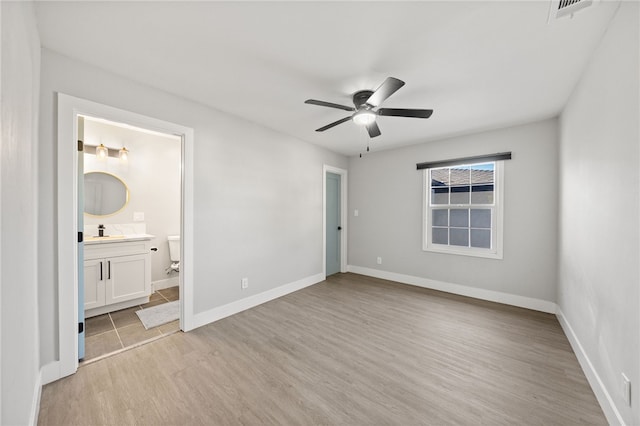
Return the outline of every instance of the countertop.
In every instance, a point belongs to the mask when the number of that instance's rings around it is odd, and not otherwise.
[[[126,235],[111,235],[103,237],[94,236],[90,236],[85,238],[84,243],[88,245],[97,244],[103,244],[134,241],[149,240],[154,239],[154,235],[146,234],[128,234]]]

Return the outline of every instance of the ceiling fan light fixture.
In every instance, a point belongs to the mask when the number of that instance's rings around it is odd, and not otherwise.
[[[363,110],[356,112],[353,116],[353,120],[356,124],[365,126],[370,124],[374,122],[375,120],[376,115],[373,111],[369,110]]]

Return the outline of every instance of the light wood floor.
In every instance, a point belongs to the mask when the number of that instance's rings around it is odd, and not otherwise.
[[[75,375],[43,387],[39,425],[206,424],[262,424],[451,425],[539,425],[606,424],[606,420],[555,317],[550,315],[351,274],[338,274],[324,282],[187,333],[178,333],[107,359],[81,367]]]

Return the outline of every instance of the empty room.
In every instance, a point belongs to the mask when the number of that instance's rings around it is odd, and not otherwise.
[[[532,425],[640,425],[640,2],[628,0],[435,1],[0,1],[1,38],[0,265],[0,425],[262,425],[449,425],[505,424]]]

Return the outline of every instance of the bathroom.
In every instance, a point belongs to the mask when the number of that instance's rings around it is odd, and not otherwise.
[[[178,309],[180,262],[181,196],[181,138],[90,117],[82,117],[78,127],[83,130],[84,151],[83,159],[84,237],[84,273],[85,349],[83,362],[89,362],[167,335],[179,330]],[[161,320],[159,324],[145,322],[145,314],[155,313]],[[159,311],[172,306],[170,313]],[[131,292],[126,286],[138,287]]]

